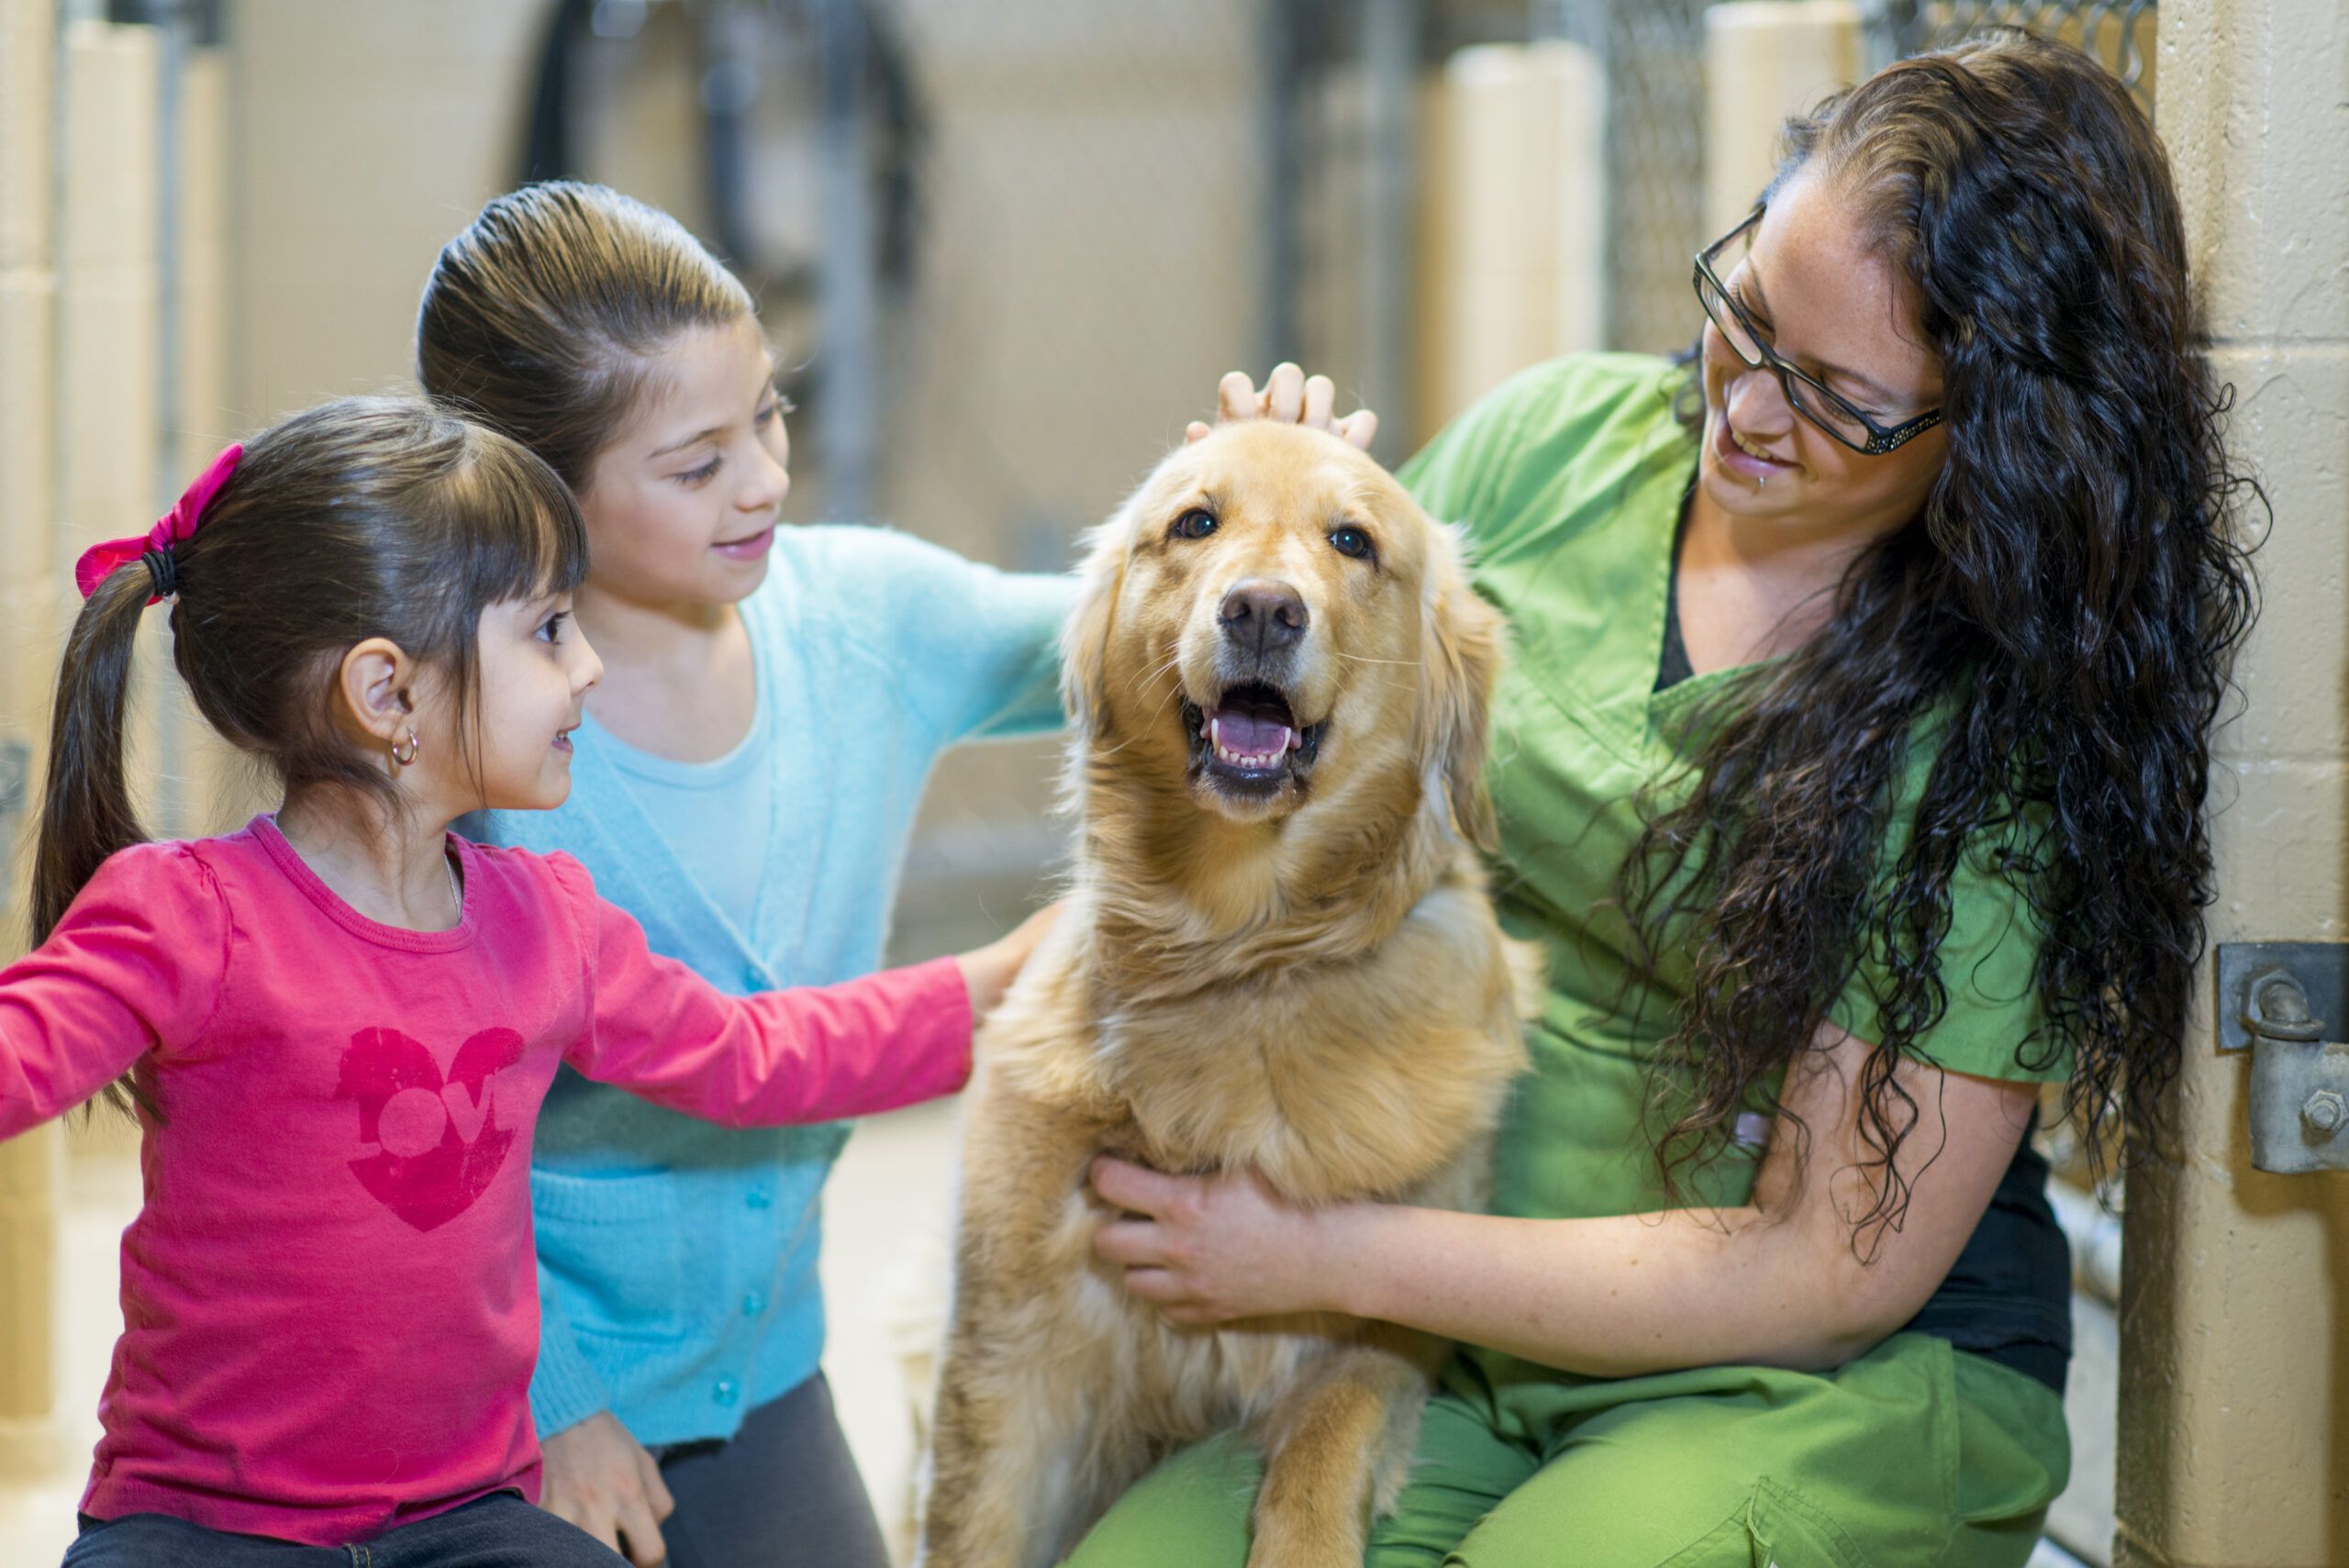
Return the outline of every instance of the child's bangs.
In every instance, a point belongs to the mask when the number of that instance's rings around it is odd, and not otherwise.
[[[587,541],[580,508],[569,489],[548,466],[511,441],[495,436],[475,442],[471,480],[476,491],[459,545],[460,576],[468,607],[475,614],[491,604],[571,593],[585,579],[588,563]]]

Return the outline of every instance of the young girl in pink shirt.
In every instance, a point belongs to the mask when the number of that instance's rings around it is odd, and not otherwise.
[[[675,1109],[736,1126],[866,1115],[952,1091],[967,1075],[973,1019],[997,997],[1041,929],[1038,921],[977,952],[826,987],[728,997],[662,957],[569,856],[478,847],[446,831],[466,810],[551,808],[567,795],[571,734],[601,665],[568,619],[587,552],[577,506],[551,471],[513,441],[417,403],[349,399],[296,417],[220,458],[148,537],[95,548],[76,570],[85,599],[61,673],[32,901],[38,950],[0,974],[0,1138],[61,1113],[111,1084],[140,1118],[145,1204],[122,1241],[123,1314],[72,1568],[118,1565],[619,1563],[608,1548],[531,1504],[540,1464],[526,1399],[539,1333],[527,1175],[536,1109],[559,1063]],[[232,836],[188,842],[143,842],[124,780],[122,728],[131,649],[145,607],[170,599],[174,659],[206,719],[284,780],[284,805]]]

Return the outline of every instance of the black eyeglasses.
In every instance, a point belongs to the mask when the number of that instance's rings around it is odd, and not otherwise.
[[[1725,287],[1713,266],[1715,258],[1735,240],[1749,235],[1763,216],[1764,208],[1758,205],[1745,220],[1695,256],[1694,285],[1703,309],[1732,351],[1750,368],[1768,370],[1776,375],[1791,406],[1838,441],[1864,455],[1880,455],[1893,450],[1942,421],[1942,411],[1936,408],[1889,428],[1881,426],[1811,376],[1779,357]]]

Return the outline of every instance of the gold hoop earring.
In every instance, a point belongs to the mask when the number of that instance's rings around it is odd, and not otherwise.
[[[402,751],[400,744],[395,742],[390,749],[390,754],[395,763],[402,767],[412,765],[417,760],[420,748],[420,739],[416,731],[410,730],[406,738],[406,752]]]

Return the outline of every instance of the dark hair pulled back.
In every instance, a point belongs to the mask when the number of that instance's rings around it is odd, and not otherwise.
[[[619,434],[647,386],[654,357],[681,331],[755,319],[754,303],[743,285],[672,217],[606,187],[571,181],[531,184],[494,199],[441,252],[421,298],[417,338],[417,380],[429,395],[518,439],[547,461],[575,492],[586,493],[595,458]]]
[[[1948,460],[1920,515],[1854,560],[1816,638],[1745,684],[1689,761],[1694,789],[1652,814],[1620,889],[1647,950],[1694,940],[1695,989],[1657,1067],[1666,1175],[1718,1151],[1768,1076],[1803,1052],[1865,959],[1876,975],[1882,1031],[1855,1085],[1876,1207],[1857,1219],[1855,1240],[1903,1218],[1909,1195],[1893,1161],[1906,1135],[1928,1117],[1892,1076],[1949,1006],[1939,958],[1961,855],[1982,855],[2012,887],[2041,938],[2033,979],[2044,1025],[2015,1049],[2028,1067],[2072,1061],[2065,1101],[2100,1162],[2116,1130],[2152,1132],[2177,1064],[2214,877],[2204,814],[2210,733],[2255,594],[2231,512],[2253,482],[2231,463],[2221,437],[2229,399],[2199,353],[2181,221],[2164,150],[2125,88],[2080,51],[2012,31],[1898,62],[1788,125],[1790,156],[1777,177],[1828,181],[1918,300],[1922,334],[1943,365]],[[1905,838],[1889,833],[1913,746],[1935,748]]]

